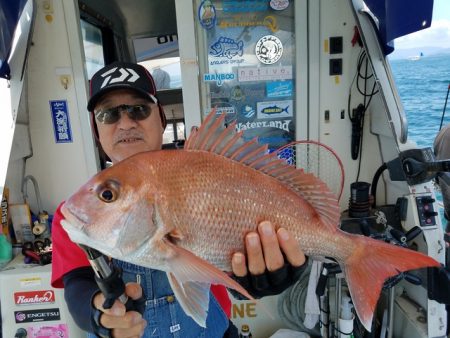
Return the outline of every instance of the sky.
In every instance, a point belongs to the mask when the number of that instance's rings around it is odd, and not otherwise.
[[[395,40],[395,49],[398,50],[425,47],[433,47],[450,48],[450,0],[434,0],[433,15],[431,27],[408,35]]]

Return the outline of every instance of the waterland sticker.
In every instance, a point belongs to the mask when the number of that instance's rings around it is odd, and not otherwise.
[[[291,119],[286,119],[284,120],[273,120],[259,121],[255,121],[249,122],[251,121],[237,123],[236,127],[236,131],[247,130],[259,128],[275,128],[287,131],[289,131],[289,125],[291,121]]]
[[[275,101],[257,102],[257,119],[267,119],[283,117],[293,117],[293,106],[292,108],[293,100],[285,100],[283,101]]]
[[[257,59],[261,62],[265,64],[273,64],[277,62],[281,57],[283,53],[283,46],[280,39],[278,37],[271,35],[266,35],[259,39],[255,47],[255,52]]]
[[[210,0],[203,0],[198,9],[198,16],[201,26],[206,29],[210,29],[215,26],[216,22],[216,11],[214,6]]]
[[[292,66],[269,66],[265,67],[240,67],[237,69],[238,79],[239,82],[262,81],[275,80],[285,80],[292,79]]]
[[[278,81],[274,82],[270,82],[266,83],[266,96],[270,98],[291,96],[293,87],[292,81]]]
[[[217,86],[222,86],[223,82],[226,81],[230,81],[235,79],[235,74],[233,73],[207,73],[203,75],[203,80],[206,82],[216,82]]]

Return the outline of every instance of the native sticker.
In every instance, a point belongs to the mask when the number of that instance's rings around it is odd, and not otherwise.
[[[289,0],[271,0],[270,3],[270,7],[275,10],[282,10],[286,9],[289,5]]]
[[[210,29],[215,26],[216,22],[216,12],[215,8],[210,0],[204,0],[200,5],[198,9],[198,16],[201,26],[206,29]]]
[[[243,56],[243,40],[235,40],[231,38],[221,37],[210,47],[209,54],[215,57],[227,57],[229,60],[236,56]]]
[[[281,58],[283,51],[283,47],[280,39],[275,36],[271,35],[267,35],[262,37],[256,44],[255,50],[256,56],[261,63],[268,64],[273,64],[277,62]]]
[[[285,100],[283,101],[277,101],[257,102],[257,118],[260,119],[276,118],[291,117],[293,116],[293,100]]]

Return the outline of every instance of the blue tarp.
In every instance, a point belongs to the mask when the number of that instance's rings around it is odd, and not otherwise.
[[[3,78],[9,79],[10,76],[9,67],[6,61],[8,58],[11,51],[13,36],[19,19],[27,0],[0,0],[0,77]]]
[[[364,0],[367,6],[379,21],[379,36],[386,55],[394,51],[394,45],[393,40],[399,37],[427,28],[431,26],[433,7],[433,0]]]

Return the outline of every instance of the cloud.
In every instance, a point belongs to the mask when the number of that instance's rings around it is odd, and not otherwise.
[[[433,47],[450,48],[450,20],[442,19],[440,20],[434,20],[429,28],[404,36],[399,38],[395,40],[395,49],[404,49],[422,47]]]

